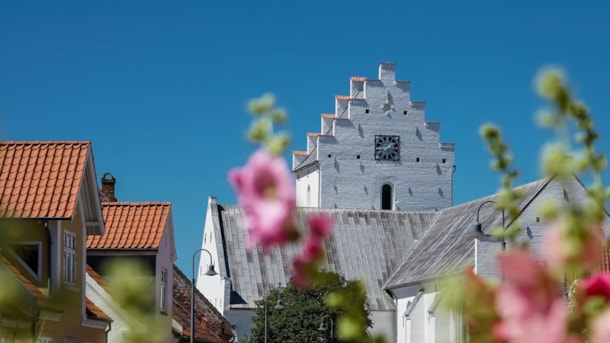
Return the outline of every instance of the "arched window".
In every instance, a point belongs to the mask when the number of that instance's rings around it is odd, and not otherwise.
[[[308,185],[307,188],[307,201],[306,203],[307,207],[311,207],[311,194],[310,185]]]
[[[393,199],[392,190],[392,186],[388,184],[384,184],[382,187],[381,192],[381,209],[384,210],[392,210],[393,208],[393,204],[392,197]]]

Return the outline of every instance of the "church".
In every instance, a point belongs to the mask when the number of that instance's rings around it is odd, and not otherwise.
[[[454,144],[440,141],[440,122],[426,121],[425,102],[411,99],[411,83],[396,79],[395,63],[380,63],[377,78],[351,77],[349,95],[335,96],[335,113],[321,115],[321,132],[307,133],[307,149],[293,152],[293,171],[296,181],[297,225],[303,228],[310,213],[323,212],[333,218],[334,232],[325,243],[326,254],[323,268],[340,274],[347,279],[359,279],[365,284],[373,327],[369,330],[372,335],[383,334],[389,342],[465,342],[465,335],[459,314],[442,311],[437,307],[443,294],[443,280],[468,268],[483,276],[497,277],[496,255],[502,248],[501,243],[473,230],[473,224],[480,223],[484,231],[497,226],[508,225],[502,213],[495,210],[493,195],[457,206],[453,206],[453,175],[455,171]],[[205,276],[210,257],[202,253],[196,286],[236,328],[238,341],[250,333],[256,300],[264,298],[270,290],[289,282],[292,257],[297,254],[297,246],[286,246],[263,255],[262,249],[246,250],[247,230],[241,225],[244,213],[238,205],[219,204],[214,196],[209,196],[205,219],[202,247],[210,251],[219,275]],[[519,187],[525,196],[519,202],[521,213],[518,219],[526,229],[519,238],[538,250],[544,225],[536,211],[536,206],[547,198],[565,202],[580,202],[587,196],[584,186],[575,178],[570,180],[543,179]]]

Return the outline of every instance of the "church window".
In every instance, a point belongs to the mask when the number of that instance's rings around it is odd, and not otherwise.
[[[416,162],[420,162],[420,158],[418,156],[416,159]]]
[[[446,159],[444,157],[442,160],[443,165],[444,164],[446,163]]]
[[[406,111],[405,109],[403,112],[404,115],[407,115],[408,113],[407,109]]]
[[[307,188],[307,207],[311,207],[311,194],[310,185],[308,185]]]
[[[381,192],[381,209],[384,210],[391,210],[393,209],[392,198],[392,186],[388,184],[384,184],[382,187]]]
[[[356,158],[359,159],[360,159],[360,155],[357,155]]]
[[[369,109],[365,109],[365,113],[368,114],[370,112]]]
[[[332,155],[330,154],[328,154],[328,158],[331,158]]]

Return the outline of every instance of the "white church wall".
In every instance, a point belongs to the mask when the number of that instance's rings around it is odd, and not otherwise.
[[[227,309],[224,314],[225,318],[235,327],[236,331],[236,342],[242,341],[251,335],[251,331],[255,326],[252,320],[255,314],[254,309]]]
[[[229,293],[226,289],[227,280],[225,279],[226,275],[222,275],[219,263],[219,252],[217,248],[216,239],[222,239],[219,237],[215,237],[213,226],[213,213],[212,205],[216,203],[215,198],[209,196],[204,228],[204,237],[202,247],[210,252],[212,256],[212,261],[210,261],[210,256],[204,251],[199,252],[199,267],[196,271],[197,275],[196,282],[196,287],[210,302],[220,313],[224,315],[225,308],[229,303]],[[217,275],[213,276],[209,276],[205,275],[211,262],[214,264]],[[188,276],[192,277],[190,270]],[[190,255],[187,258],[192,259]]]
[[[370,318],[374,326],[368,330],[370,334],[374,336],[381,335],[385,337],[387,342],[396,342],[396,311],[370,311]]]
[[[312,167],[306,168],[310,170],[303,171],[302,176],[299,176],[296,180],[296,205],[299,207],[319,207],[319,189],[320,171],[314,166],[310,166]]]
[[[320,206],[327,208],[356,208],[381,209],[381,187],[385,184],[390,184],[393,188],[393,210],[433,210],[452,206],[452,184],[454,160],[453,144],[440,143],[440,124],[435,122],[425,122],[424,113],[424,102],[411,102],[409,82],[394,80],[394,64],[381,64],[380,69],[380,80],[364,80],[364,90],[366,99],[337,99],[337,110],[344,111],[343,103],[347,103],[347,116],[334,120],[333,132],[335,136],[318,136],[316,144],[320,171]],[[399,136],[400,146],[400,157],[398,161],[375,160],[375,135]]]
[[[559,179],[552,179],[529,205],[523,210],[518,220],[523,229],[517,238],[518,243],[527,243],[534,255],[541,259],[543,258],[542,251],[544,234],[545,230],[549,227],[549,223],[544,222],[539,210],[541,205],[551,200],[560,206],[567,206],[575,204],[582,205],[587,199],[587,194],[585,189],[574,177],[563,181]],[[496,257],[501,250],[501,243],[491,242],[476,240],[475,245],[476,273],[483,276],[494,279],[500,279],[500,272]],[[604,230],[607,237],[610,232],[610,227],[607,219],[604,225]],[[511,248],[508,242],[506,247]]]

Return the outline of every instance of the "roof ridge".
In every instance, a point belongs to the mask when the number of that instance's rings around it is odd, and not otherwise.
[[[81,141],[75,140],[72,141],[70,140],[54,141],[48,140],[50,141],[2,141],[1,140],[0,145],[33,145],[54,144],[86,144],[90,145],[92,141],[88,140]]]
[[[127,202],[123,201],[123,202],[119,201],[115,202],[105,202],[101,202],[102,207],[103,206],[153,206],[171,206],[172,202],[155,201],[141,202]]]

